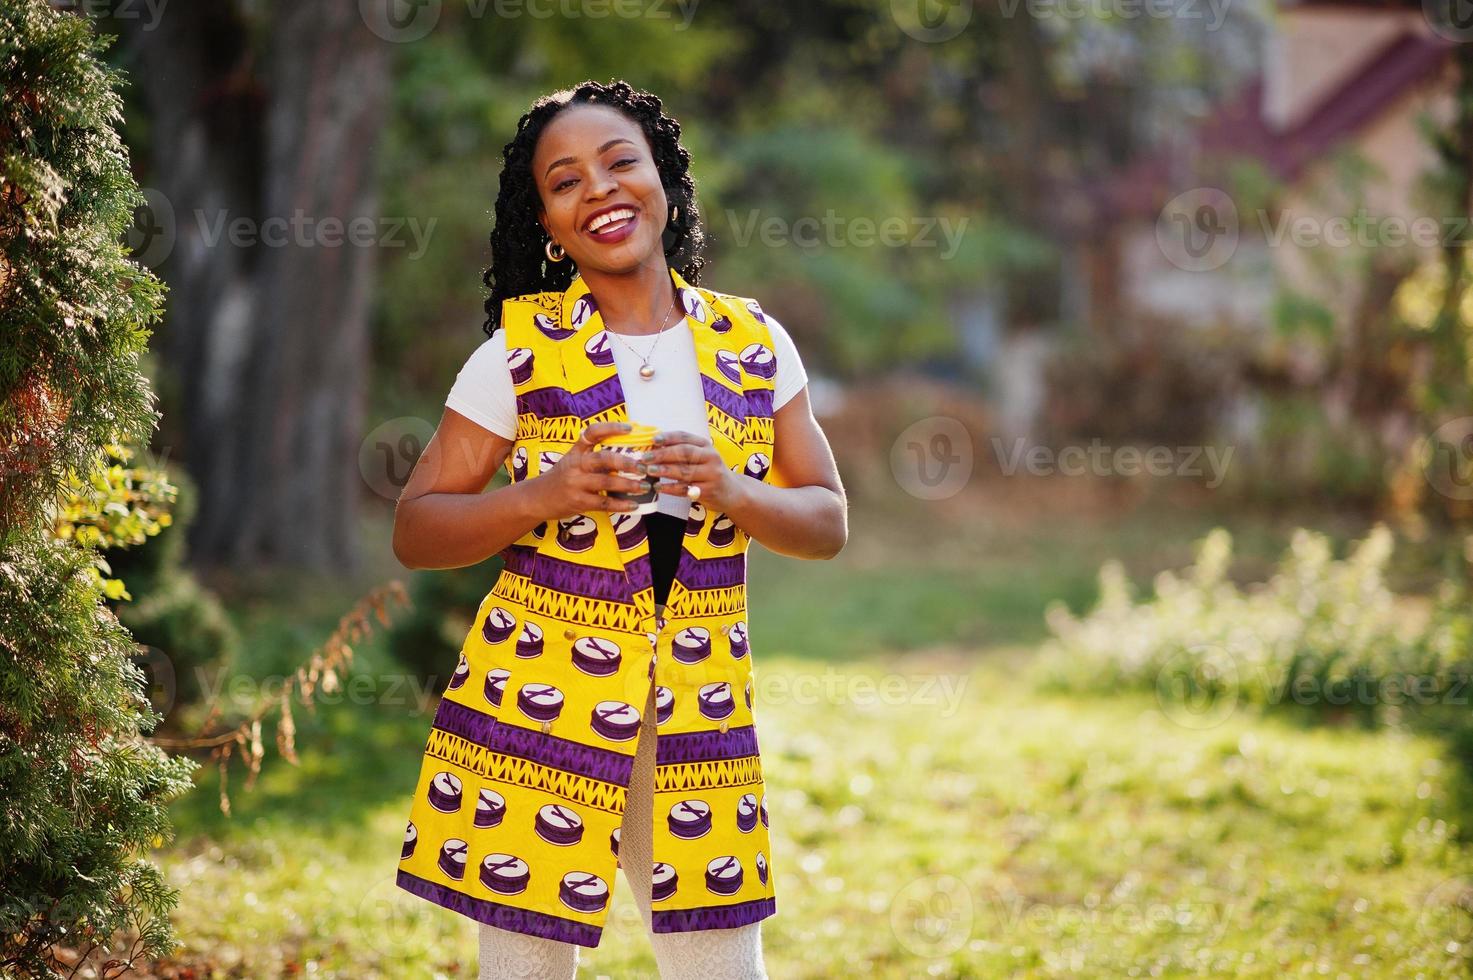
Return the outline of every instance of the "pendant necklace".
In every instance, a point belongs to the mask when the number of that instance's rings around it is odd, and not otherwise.
[[[643,381],[652,380],[656,370],[650,365],[650,361],[662,335],[668,329],[668,325],[664,325],[674,305],[674,296],[672,295],[671,303],[661,320],[662,327],[656,334],[656,339],[650,350],[648,355],[642,355],[618,334],[611,330],[606,330],[610,335],[618,339],[633,353],[643,361],[639,371],[639,375]]]

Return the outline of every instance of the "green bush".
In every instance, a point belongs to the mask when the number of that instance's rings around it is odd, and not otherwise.
[[[109,459],[109,447],[145,444],[157,421],[152,392],[138,365],[162,308],[163,283],[128,258],[121,236],[143,199],[115,126],[121,117],[120,77],[98,59],[107,44],[82,17],[27,0],[0,6],[0,325],[0,633],[0,808],[5,816],[4,845],[0,850],[0,975],[8,977],[119,976],[140,957],[167,955],[175,945],[169,914],[179,898],[147,853],[171,835],[167,806],[191,786],[192,761],[172,757],[142,737],[159,721],[144,695],[142,674],[132,660],[136,643],[106,605],[117,592],[97,549],[110,539],[136,540],[163,524],[166,486],[138,487],[133,475]]]
[[[214,674],[224,669],[236,658],[239,636],[218,597],[201,585],[185,564],[187,532],[197,512],[197,486],[184,471],[169,470],[169,479],[178,489],[172,512],[172,523],[142,545],[110,550],[105,554],[114,575],[123,581],[133,599],[115,604],[116,615],[138,643],[154,649],[143,660],[152,683],[154,708],[164,715],[164,729],[177,729],[188,709],[201,703]]]
[[[1163,571],[1155,580],[1155,597],[1138,602],[1118,563],[1107,563],[1100,572],[1100,601],[1085,617],[1075,617],[1057,602],[1046,613],[1051,634],[1039,666],[1042,685],[1060,690],[1153,689],[1183,716],[1212,717],[1204,707],[1243,704],[1304,709],[1324,715],[1353,717],[1368,725],[1394,723],[1412,706],[1464,706],[1473,695],[1469,682],[1473,620],[1465,588],[1446,581],[1431,600],[1396,595],[1386,585],[1384,571],[1392,550],[1391,532],[1378,526],[1343,559],[1335,559],[1326,536],[1300,529],[1268,582],[1242,590],[1226,577],[1233,552],[1229,533],[1218,528],[1200,541],[1194,565],[1183,575]]]

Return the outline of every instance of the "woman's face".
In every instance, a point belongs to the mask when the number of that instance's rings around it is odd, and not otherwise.
[[[555,242],[559,243],[580,270],[594,269],[611,273],[626,273],[644,263],[665,265],[662,235],[668,222],[669,207],[652,152],[640,126],[617,109],[606,106],[581,104],[564,110],[543,130],[531,162],[543,209],[538,219]],[[595,232],[589,222],[612,207],[630,209],[632,218],[617,218]]]

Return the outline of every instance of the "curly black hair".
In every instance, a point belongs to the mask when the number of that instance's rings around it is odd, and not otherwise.
[[[530,293],[565,290],[574,278],[571,261],[548,263],[544,250],[548,237],[538,220],[540,198],[530,166],[542,130],[563,110],[575,104],[595,103],[619,109],[640,125],[650,145],[669,204],[680,207],[676,219],[669,222],[663,236],[666,261],[691,285],[698,285],[704,258],[705,235],[689,169],[690,153],[680,142],[681,127],[675,119],[663,113],[660,98],[617,79],[607,86],[588,79],[577,86],[540,97],[520,119],[515,137],[505,145],[494,227],[490,235],[491,264],[484,272],[483,283],[492,290],[484,305],[486,316],[483,329],[489,338],[500,325],[502,300]]]

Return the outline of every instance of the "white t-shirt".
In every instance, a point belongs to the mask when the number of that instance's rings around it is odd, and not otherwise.
[[[687,321],[667,329],[656,346],[654,335],[627,336],[610,331],[610,345],[631,422],[696,433],[706,433],[705,403],[692,335]],[[505,331],[500,329],[473,351],[459,373],[447,397],[446,406],[506,440],[515,439],[517,415],[516,396],[506,357]],[[773,409],[777,410],[803,388],[808,378],[797,351],[785,328],[768,312],[763,311],[773,339],[775,366]],[[672,494],[659,494],[657,509],[681,518],[688,516],[689,499]],[[638,371],[653,344],[655,350],[649,362],[656,372],[650,380],[640,378]]]

